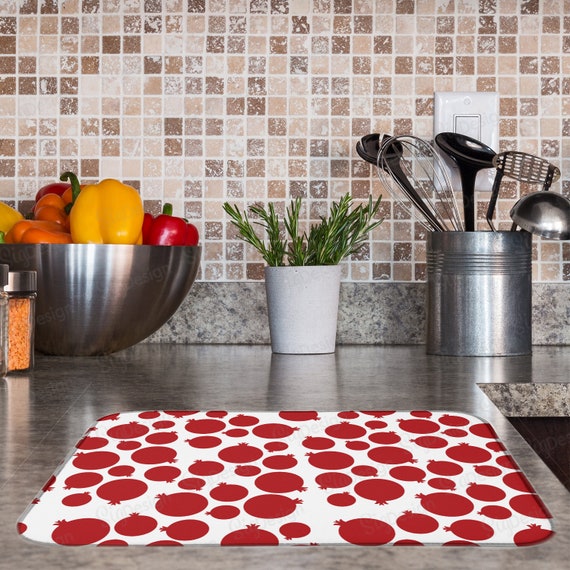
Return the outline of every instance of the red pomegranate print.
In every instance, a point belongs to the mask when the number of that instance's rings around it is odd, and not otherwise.
[[[244,437],[248,435],[249,431],[243,428],[232,428],[223,432],[223,434],[229,437],[239,438],[240,437]]]
[[[148,465],[164,463],[171,463],[175,462],[177,453],[175,449],[164,446],[149,446],[147,447],[143,447],[135,451],[131,455],[131,459],[136,463]]]
[[[219,520],[228,520],[237,517],[240,513],[240,509],[233,505],[221,505],[214,507],[211,511],[207,511],[205,514]]]
[[[268,423],[266,424],[261,424],[256,426],[252,429],[252,433],[258,437],[266,439],[280,439],[288,437],[300,428],[292,427],[285,424],[277,423]]]
[[[121,440],[132,439],[144,436],[148,433],[149,429],[147,426],[135,421],[126,424],[122,424],[112,427],[107,430],[107,435],[112,438]]]
[[[43,493],[44,492],[52,491],[54,485],[56,481],[56,478],[53,474],[43,486],[42,489]]]
[[[392,526],[381,520],[370,518],[357,518],[347,521],[339,520],[333,523],[339,527],[339,534],[342,539],[349,543],[364,546],[375,546],[389,543],[395,537],[395,531]]]
[[[394,410],[385,410],[383,411],[361,411],[361,413],[377,418],[381,418],[386,416],[395,414],[397,412]]]
[[[498,439],[497,435],[493,428],[487,423],[479,423],[473,425],[469,427],[469,431],[474,435],[484,438],[494,439]]]
[[[112,467],[108,470],[108,474],[114,477],[128,477],[132,476],[135,471],[134,467],[130,465],[119,465]]]
[[[479,466],[475,466],[474,470],[477,474],[488,477],[494,477],[498,476],[502,474],[502,470],[497,467],[489,465],[481,465]]]
[[[397,466],[390,469],[389,472],[390,476],[394,478],[402,481],[406,481],[423,482],[425,478],[426,474],[424,470],[420,468],[412,466]]]
[[[164,410],[164,414],[166,414],[176,418],[181,418],[190,415],[194,415],[198,413],[199,413],[199,411],[191,410]]]
[[[186,541],[196,540],[203,537],[209,532],[209,528],[208,524],[200,520],[187,519],[183,520],[177,521],[168,526],[159,528],[171,538],[175,540]]]
[[[527,493],[532,492],[532,488],[530,483],[521,471],[515,471],[507,474],[502,478],[503,482],[509,487],[515,490]]]
[[[86,450],[92,450],[99,449],[106,446],[109,442],[109,440],[105,438],[101,437],[92,437],[86,436],[77,443],[76,446],[77,449]]]
[[[68,490],[73,488],[77,489],[81,489],[90,487],[99,484],[103,480],[103,476],[99,473],[93,472],[84,472],[71,475],[65,479],[64,484],[64,489]]]
[[[512,457],[512,456],[508,455],[507,453],[496,458],[496,463],[500,466],[505,468],[518,470],[518,466]]]
[[[346,487],[352,483],[352,478],[348,475],[344,473],[332,471],[323,473],[316,476],[315,480],[318,485],[320,489],[336,489]]]
[[[120,460],[120,456],[114,452],[106,451],[93,451],[85,453],[81,452],[76,454],[72,462],[73,466],[82,470],[96,470],[108,468],[115,464]]]
[[[486,443],[485,447],[490,450],[496,452],[502,452],[506,451],[506,449],[502,443],[498,441],[493,441]]]
[[[551,518],[550,514],[538,496],[539,495],[526,493],[512,497],[509,502],[509,506],[515,511],[526,516],[534,518]]]
[[[369,449],[371,445],[367,442],[362,440],[350,440],[345,442],[345,445],[347,449],[355,450],[356,451]]]
[[[214,436],[199,436],[194,438],[185,440],[191,447],[200,449],[204,449],[213,448],[219,446],[222,442],[221,438]]]
[[[142,446],[141,442],[132,440],[128,440],[126,441],[122,441],[117,444],[117,449],[118,449],[122,451],[128,451],[137,449],[141,447]]]
[[[355,475],[362,477],[374,477],[378,475],[378,471],[376,467],[371,466],[367,465],[358,465],[351,468],[351,472]]]
[[[176,432],[159,432],[157,433],[152,433],[146,436],[145,439],[146,442],[153,445],[162,445],[171,443],[177,440],[178,436]]]
[[[326,470],[338,470],[350,467],[354,462],[354,457],[343,452],[333,451],[321,451],[314,453],[311,452],[307,453],[309,463],[314,467]]]
[[[192,478],[185,478],[178,482],[178,486],[182,489],[189,490],[196,490],[198,491],[202,489],[205,484],[205,480],[197,477]]]
[[[160,481],[169,483],[173,482],[176,478],[180,476],[182,472],[179,468],[172,466],[157,466],[147,470],[144,475],[146,479],[153,481]]]
[[[445,435],[449,437],[453,437],[457,438],[466,437],[468,434],[468,432],[462,429],[458,428],[449,428],[441,432]]]
[[[441,437],[428,435],[429,436],[422,436],[409,440],[413,443],[421,447],[431,449],[439,449],[447,446],[448,444],[447,440]]]
[[[425,434],[437,432],[440,428],[439,424],[433,421],[425,419],[402,419],[397,421],[400,429],[407,432],[417,434]]]
[[[393,464],[412,463],[416,463],[417,461],[409,450],[401,447],[391,446],[382,446],[380,447],[375,447],[368,451],[368,457],[372,460],[382,464]]]
[[[115,421],[119,419],[120,415],[120,413],[113,413],[115,414],[110,414],[105,416],[98,419],[98,422],[109,421]]]
[[[175,426],[175,422],[174,422],[170,420],[160,420],[153,423],[152,427],[157,430],[174,428],[173,427]]]
[[[491,453],[485,449],[466,443],[459,443],[458,445],[448,448],[445,453],[450,459],[466,463],[483,463],[487,461],[491,458]]]
[[[89,492],[85,492],[81,493],[77,493],[73,494],[67,496],[62,499],[62,504],[66,506],[73,507],[82,506],[90,502],[92,498]]]
[[[416,540],[408,539],[404,539],[396,541],[392,544],[395,546],[423,546],[425,545],[421,542]]]
[[[512,512],[508,509],[499,505],[485,505],[478,513],[479,515],[488,517],[492,519],[503,520],[510,518],[512,516]]]
[[[180,542],[172,540],[159,540],[150,543],[146,546],[184,546]]]
[[[165,515],[179,517],[191,516],[204,510],[208,506],[208,501],[203,495],[190,492],[177,492],[170,494],[160,493],[156,498],[158,499],[155,505],[155,509],[160,513]]]
[[[347,420],[351,419],[355,419],[359,417],[359,416],[358,412],[349,410],[350,411],[342,411],[337,414],[338,417],[342,419],[347,419]]]
[[[280,544],[278,538],[272,533],[259,527],[257,524],[251,524],[246,527],[229,533],[222,538],[221,543],[222,546],[239,546],[274,545]]]
[[[331,495],[327,498],[327,502],[333,506],[342,507],[347,507],[352,505],[356,502],[356,498],[348,492],[344,492],[340,493],[336,493]]]
[[[473,511],[474,506],[471,500],[461,495],[449,492],[435,492],[428,494],[417,494],[416,497],[420,499],[420,503],[423,508],[429,512],[436,515],[457,517],[466,515]]]
[[[143,495],[148,490],[148,485],[144,482],[137,479],[127,478],[123,479],[118,479],[107,482],[98,487],[96,493],[99,497],[107,501],[112,505],[117,505],[124,501],[134,499]]]
[[[240,414],[230,419],[229,422],[232,425],[240,427],[248,427],[259,423],[259,419],[253,416],[241,414]]]
[[[457,415],[445,414],[439,418],[439,422],[444,425],[448,426],[452,426],[456,427],[465,426],[469,424],[469,419]]]
[[[224,448],[218,453],[218,457],[223,461],[237,464],[254,462],[263,456],[263,451],[256,447],[252,446],[245,442],[236,445]]]
[[[283,419],[288,421],[295,422],[301,422],[315,420],[319,420],[318,412],[314,411],[281,411],[278,415]]]
[[[220,418],[228,416],[228,412],[223,410],[212,410],[207,412],[206,411],[206,416],[216,418]]]
[[[494,529],[486,523],[481,521],[470,519],[464,519],[453,522],[450,526],[443,527],[444,531],[451,532],[460,538],[472,541],[482,541],[487,540],[494,535]]]
[[[262,462],[264,466],[270,469],[281,470],[286,469],[290,469],[296,466],[298,462],[292,453],[285,455],[278,455],[266,457]]]
[[[302,538],[308,535],[311,531],[310,526],[306,524],[298,522],[291,522],[283,525],[279,528],[279,532],[283,535],[286,540],[291,540],[295,538]]]
[[[397,433],[393,431],[387,432],[377,432],[369,435],[368,439],[372,442],[377,444],[384,445],[390,445],[395,444],[401,441],[401,437]]]
[[[276,494],[263,494],[251,498],[246,501],[243,506],[244,510],[251,516],[266,519],[271,519],[284,517],[289,515],[295,511],[297,505],[302,504],[302,500],[290,498],[284,495]]]
[[[431,411],[425,410],[415,410],[410,412],[410,415],[421,418],[429,418],[433,415]]]
[[[404,495],[404,487],[398,483],[390,480],[373,478],[361,481],[354,486],[354,492],[361,497],[367,499],[374,501],[377,505],[385,505],[389,501],[397,499]]]
[[[404,512],[401,516],[396,519],[396,524],[404,531],[416,534],[425,534],[433,532],[440,526],[436,519],[428,515],[421,513],[415,513],[409,510]]]
[[[466,489],[467,494],[472,498],[482,501],[489,502],[498,502],[506,497],[506,493],[498,487],[491,485],[483,484],[479,484],[475,482],[471,482]]]
[[[437,475],[450,476],[461,474],[463,471],[463,467],[457,463],[446,461],[428,460],[427,467],[428,471]]]
[[[223,502],[231,502],[240,500],[244,498],[248,495],[248,490],[243,486],[236,484],[221,482],[210,491],[210,496],[215,500]]]
[[[285,471],[275,471],[273,472],[265,473],[256,478],[254,482],[256,487],[262,491],[269,493],[287,493],[295,491],[304,491],[307,489],[305,488],[303,478],[296,474]]]
[[[197,460],[188,467],[189,473],[199,476],[208,476],[217,474],[221,473],[224,469],[224,465],[216,461],[204,460]]]
[[[140,536],[151,532],[156,528],[158,524],[155,518],[134,512],[128,516],[118,521],[114,526],[114,530],[119,534],[125,536]]]
[[[328,438],[316,436],[307,436],[302,442],[303,446],[309,449],[316,450],[322,450],[329,449],[335,446],[335,442]]]
[[[554,533],[552,530],[544,529],[539,525],[535,524],[529,524],[527,528],[517,532],[513,537],[514,543],[518,546],[524,546],[541,543],[549,539]]]
[[[262,471],[258,466],[250,465],[238,465],[234,471],[236,475],[244,477],[250,477],[258,475]]]
[[[325,433],[329,436],[338,439],[356,439],[362,437],[366,434],[366,429],[361,426],[344,421],[339,423],[331,425],[325,428]]]
[[[62,520],[56,522],[56,528],[52,533],[51,538],[57,544],[71,546],[78,546],[92,544],[102,540],[110,532],[110,527],[108,523],[102,520],[94,518],[81,518],[68,521]]]
[[[272,452],[282,451],[287,450],[289,446],[286,442],[278,441],[273,441],[267,443],[263,446],[267,451]]]
[[[428,485],[433,488],[441,490],[445,490],[452,491],[456,489],[456,483],[452,480],[447,478],[441,477],[435,477],[437,478],[432,478],[428,480]]]
[[[366,422],[365,423],[365,424],[367,428],[376,430],[385,428],[388,424],[385,422],[381,420],[371,420]]]
[[[213,418],[205,418],[201,419],[191,419],[186,422],[185,428],[188,432],[198,434],[210,434],[223,431],[226,427],[226,423],[221,420]]]
[[[144,419],[153,419],[159,417],[160,417],[160,412],[155,410],[151,411],[147,411],[141,412],[138,415],[139,418]]]

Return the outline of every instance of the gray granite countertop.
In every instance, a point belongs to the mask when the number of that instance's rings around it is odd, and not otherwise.
[[[11,376],[0,381],[0,519],[0,569],[95,568],[153,569],[160,568],[254,569],[276,568],[440,568],[523,568],[558,569],[566,566],[570,545],[570,495],[500,412],[510,408],[521,413],[553,408],[568,413],[567,375],[570,347],[537,347],[532,356],[503,358],[467,358],[427,356],[423,346],[339,346],[335,354],[315,356],[274,355],[267,345],[143,344],[107,357],[91,358],[38,357],[34,373],[23,377]],[[413,409],[454,410],[476,415],[490,422],[553,514],[556,536],[543,544],[526,548],[452,547],[242,547],[227,549],[217,547],[143,548],[49,547],[23,540],[15,531],[15,521],[85,430],[98,418],[117,411],[178,408],[243,410],[322,409]]]

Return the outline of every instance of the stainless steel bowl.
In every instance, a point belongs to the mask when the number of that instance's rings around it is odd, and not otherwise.
[[[201,247],[87,244],[1,244],[0,249],[0,263],[9,265],[10,270],[36,270],[38,274],[38,288],[36,312],[35,347],[39,351],[47,354],[77,356],[109,354],[129,347],[141,341],[160,328],[176,311],[188,293],[194,281],[199,267]]]

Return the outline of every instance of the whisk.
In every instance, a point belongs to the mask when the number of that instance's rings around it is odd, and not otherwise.
[[[381,143],[377,164],[379,177],[393,196],[398,193],[397,186],[421,215],[420,223],[429,230],[438,231],[463,231],[463,225],[453,190],[443,162],[433,147],[423,139],[412,136],[397,136],[387,138]]]

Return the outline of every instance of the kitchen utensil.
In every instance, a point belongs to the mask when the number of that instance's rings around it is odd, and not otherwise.
[[[37,270],[37,286],[35,346],[40,352],[65,356],[109,354],[136,344],[160,328],[177,310],[193,284],[199,267],[201,248],[188,246],[164,246],[97,244],[0,244],[0,263],[8,264],[11,270]]]
[[[399,168],[398,160],[401,153],[399,148],[396,144],[391,151],[394,156],[381,164],[379,162],[379,156],[381,145],[393,137],[384,133],[381,140],[379,134],[375,133],[363,136],[357,143],[356,148],[357,152],[361,158],[377,167],[377,173],[383,185],[388,191],[395,202],[406,212],[411,216],[416,208],[421,215],[418,221],[427,231],[439,231],[443,229],[437,220],[433,218],[430,211],[425,213],[422,209],[423,205],[418,205],[409,197],[409,191],[412,195],[416,193],[406,178],[400,171],[400,178],[394,178],[393,173],[398,173]],[[393,169],[392,173],[387,170],[390,159],[393,164]]]
[[[493,159],[493,164],[497,170],[488,207],[486,218],[489,225],[493,231],[496,231],[492,219],[495,209],[501,183],[504,176],[512,178],[519,181],[529,183],[542,184],[542,190],[545,191],[549,189],[552,183],[556,181],[560,176],[560,170],[545,159],[526,153],[515,151],[507,151],[497,154]]]
[[[435,140],[436,145],[451,158],[458,165],[462,188],[465,231],[475,231],[475,214],[474,191],[476,176],[480,170],[493,167],[492,160],[496,153],[489,147],[483,143],[471,137],[459,133],[443,132],[436,135]]]
[[[423,139],[412,136],[398,136],[393,139],[401,151],[401,156],[399,164],[405,176],[423,203],[432,211],[445,230],[463,231],[463,225],[451,183],[447,175],[445,166],[433,146]]]
[[[538,191],[522,197],[510,210],[510,215],[513,221],[513,230],[518,224],[523,230],[545,238],[563,240],[570,239],[570,200],[555,192]]]

